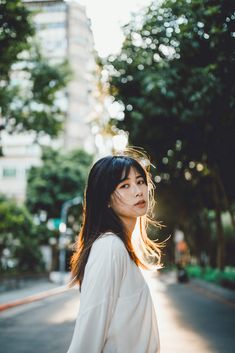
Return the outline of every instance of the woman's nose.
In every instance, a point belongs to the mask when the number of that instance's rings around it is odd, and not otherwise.
[[[135,196],[142,196],[143,194],[142,190],[141,189],[138,185],[135,185],[135,191],[134,189]]]

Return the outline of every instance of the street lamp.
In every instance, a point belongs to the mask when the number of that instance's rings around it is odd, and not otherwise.
[[[65,273],[66,267],[66,245],[67,241],[66,237],[67,223],[67,219],[68,211],[72,206],[81,204],[83,199],[79,196],[69,200],[68,200],[62,204],[61,213],[61,221],[59,227],[59,270],[60,274],[61,284],[63,283],[63,274]]]

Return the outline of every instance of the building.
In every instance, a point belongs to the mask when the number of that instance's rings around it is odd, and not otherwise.
[[[2,140],[4,156],[0,158],[0,193],[6,194],[7,197],[14,198],[22,203],[25,197],[27,178],[27,170],[32,166],[40,166],[40,155],[41,157],[40,149],[38,145],[34,144],[34,135],[30,134],[12,136],[2,132]]]
[[[51,141],[47,138],[44,139],[43,144],[54,144],[58,147],[62,147],[66,149],[79,148],[83,148],[89,152],[93,152],[95,148],[94,138],[88,123],[90,117],[94,106],[94,98],[93,92],[95,88],[94,70],[95,66],[94,45],[90,22],[86,15],[85,7],[81,5],[76,1],[56,0],[24,0],[25,5],[34,13],[34,19],[36,27],[36,35],[39,41],[44,56],[48,58],[49,62],[54,63],[62,62],[66,59],[69,63],[72,70],[72,79],[65,91],[58,94],[58,104],[65,113],[65,128],[61,135],[57,141]],[[32,166],[40,165],[40,160],[41,152],[39,146],[35,143],[35,139],[33,133],[26,133],[19,135],[8,135],[2,131],[2,141],[4,157],[0,157],[0,193],[4,193],[8,196],[13,197],[20,201],[24,201],[26,188],[26,178],[27,170]],[[15,71],[15,78],[24,84],[24,79],[21,74],[20,69]]]
[[[65,148],[82,147],[90,151],[94,150],[94,141],[88,125],[88,120],[94,106],[93,92],[95,84],[94,76],[95,64],[93,35],[92,34],[90,21],[86,15],[85,7],[81,5],[77,1],[55,0],[24,0],[25,5],[32,11],[35,12],[34,19],[37,31],[37,36],[41,45],[44,56],[48,58],[51,63],[61,62],[67,59],[72,70],[72,79],[63,97],[60,97],[59,103],[66,113],[66,122],[63,134]]]

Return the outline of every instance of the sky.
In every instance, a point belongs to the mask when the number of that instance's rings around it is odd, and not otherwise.
[[[100,57],[105,57],[111,54],[117,53],[120,49],[122,44],[123,38],[121,26],[129,22],[132,13],[136,13],[142,8],[148,5],[152,1],[148,0],[80,0],[79,2],[86,6],[87,14],[91,21],[92,25],[92,29],[94,37],[95,47]]]

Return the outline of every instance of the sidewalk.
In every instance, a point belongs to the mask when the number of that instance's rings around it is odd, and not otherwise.
[[[59,285],[56,283],[49,281],[35,281],[31,285],[24,288],[16,289],[0,293],[0,312],[8,309],[13,307],[29,303],[36,301],[41,300],[50,296],[59,294],[64,292],[69,289],[67,284]]]

